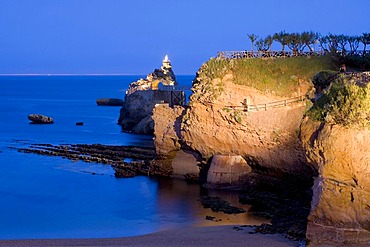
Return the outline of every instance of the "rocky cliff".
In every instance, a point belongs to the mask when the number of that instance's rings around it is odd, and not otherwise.
[[[204,159],[208,159],[216,154],[230,154],[241,155],[251,162],[261,167],[270,168],[292,173],[307,173],[307,169],[305,155],[298,137],[299,125],[306,108],[306,101],[302,100],[291,104],[270,107],[266,104],[273,102],[284,102],[286,98],[264,93],[247,86],[237,85],[233,82],[234,77],[233,73],[227,73],[222,78],[214,79],[206,87],[200,72],[193,87],[194,93],[191,98],[191,102],[183,118],[181,136],[187,147],[199,151]],[[208,87],[216,87],[222,83],[222,90],[216,93],[209,92]],[[306,94],[309,88],[308,83],[301,87],[301,93]],[[250,105],[254,110],[248,110],[248,106],[245,105],[246,99]],[[291,98],[297,96],[293,94]]]
[[[191,100],[187,108],[182,110],[174,109],[172,114],[170,109],[156,109],[154,115],[155,123],[160,122],[155,127],[155,136],[157,153],[164,154],[181,150],[190,150],[198,154],[197,160],[207,164],[215,154],[240,155],[252,166],[264,170],[270,170],[276,173],[287,173],[305,177],[310,176],[315,173],[314,169],[308,165],[302,144],[298,137],[300,124],[307,107],[309,101],[306,96],[314,86],[307,77],[293,74],[289,75],[291,88],[285,95],[279,94],[277,85],[273,82],[274,90],[270,90],[267,86],[262,90],[250,85],[241,85],[238,73],[233,67],[234,60],[224,61],[210,60],[201,67],[193,84]],[[161,119],[165,115],[172,116],[165,125]],[[171,135],[169,132],[163,133],[163,129],[167,130],[171,129]],[[220,67],[214,65],[220,62]]]
[[[249,187],[256,186],[257,176],[271,177],[279,174],[292,175],[297,178],[306,176],[306,186],[311,186],[309,180],[314,178],[313,194],[306,235],[310,246],[355,245],[370,243],[370,92],[369,78],[367,73],[331,73],[324,83],[318,77],[315,85],[320,91],[319,95],[311,95],[315,100],[314,105],[300,96],[309,94],[313,85],[306,76],[288,75],[294,81],[284,93],[278,92],[278,85],[268,85],[268,79],[260,81],[264,86],[253,86],[249,83],[242,84],[240,74],[235,68],[235,60],[228,61],[210,61],[203,65],[193,83],[193,93],[190,104],[186,107],[174,108],[164,105],[155,108],[153,117],[155,121],[155,142],[157,154],[168,158],[166,164],[170,166],[181,152],[186,152],[188,159],[181,164],[185,167],[198,166],[207,170],[208,182],[217,183],[227,183],[223,177],[234,183],[242,182]],[[292,220],[292,226],[298,219],[302,233],[307,223],[308,206],[306,213],[302,213],[301,218]],[[290,186],[301,186],[300,182],[294,181]],[[257,74],[262,72],[257,69],[249,73]],[[284,183],[285,178],[274,184]],[[302,197],[310,194],[302,191]],[[308,201],[300,206],[306,208]],[[235,165],[236,171],[230,171]]]
[[[308,219],[307,238],[313,244],[334,244],[342,245],[351,244],[368,244],[370,240],[370,134],[369,128],[370,124],[370,94],[369,79],[360,80],[351,76],[341,75],[329,88],[308,113],[301,125],[301,139],[305,148],[308,161],[319,172],[313,187],[313,198],[311,204],[311,211]]]
[[[307,118],[303,121],[301,136],[307,152],[307,156],[310,163],[315,166],[319,173],[319,175],[315,180],[313,188],[313,198],[311,204],[311,211],[308,220],[307,237],[311,242],[322,243],[353,244],[368,243],[370,239],[370,134],[369,128],[350,128],[339,125],[335,125],[316,121]]]

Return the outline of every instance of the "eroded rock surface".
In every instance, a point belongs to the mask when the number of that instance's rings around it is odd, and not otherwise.
[[[310,242],[317,243],[358,244],[364,244],[369,243],[370,239],[370,136],[370,131],[366,128],[350,128],[328,123],[315,121],[308,118],[305,118],[302,124],[301,136],[309,162],[318,170],[319,174],[315,181],[313,188],[313,196],[307,231],[307,237]]]
[[[181,140],[190,148],[199,152],[203,159],[208,159],[217,154],[224,154],[241,155],[256,165],[268,169],[273,169],[309,177],[312,173],[312,169],[307,166],[305,154],[298,136],[300,123],[306,108],[305,100],[291,104],[283,105],[279,107],[261,108],[253,111],[249,111],[243,107],[246,100],[253,106],[272,102],[281,101],[285,99],[271,94],[267,94],[246,86],[234,84],[232,73],[227,74],[221,79],[215,79],[210,82],[204,82],[208,79],[203,77],[200,71],[192,89],[194,93],[181,123]],[[307,82],[302,88],[301,94],[308,92]],[[298,92],[292,93],[291,97],[295,97]],[[222,89],[218,89],[218,85],[222,85]]]

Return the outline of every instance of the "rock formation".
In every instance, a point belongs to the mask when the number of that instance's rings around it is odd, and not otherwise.
[[[333,244],[340,246],[350,244],[354,245],[370,243],[370,131],[370,86],[366,74],[349,78],[340,74],[338,85],[331,84],[322,97],[316,97],[316,102],[308,113],[306,104],[312,103],[308,100],[289,101],[297,96],[309,93],[311,85],[309,81],[301,81],[298,90],[294,90],[288,99],[264,92],[242,85],[236,85],[234,71],[224,70],[221,74],[216,69],[207,74],[201,68],[193,84],[191,101],[187,107],[173,108],[163,105],[156,107],[153,117],[155,121],[155,142],[157,154],[168,158],[165,164],[173,173],[174,161],[180,152],[185,152],[193,157],[182,166],[197,165],[208,170],[208,183],[237,183],[240,179],[248,186],[255,186],[256,176],[265,177],[277,176],[274,183],[283,183],[285,178],[292,178],[292,184],[301,185],[295,178],[305,178],[304,185],[311,185],[311,179],[315,179],[306,235],[310,245],[314,246],[322,244],[326,246]],[[226,170],[236,163],[243,169],[236,175]],[[306,218],[300,218],[299,237],[305,232]],[[309,210],[307,199],[303,205],[306,209],[300,216],[305,217]],[[221,178],[217,173],[223,173],[226,178]],[[235,158],[242,162],[231,162]],[[313,120],[319,116],[322,120]],[[321,108],[312,114],[317,107]]]
[[[180,137],[182,145],[201,154],[202,159],[207,160],[216,154],[225,154],[240,155],[256,165],[267,168],[276,169],[294,174],[300,174],[304,176],[312,174],[312,170],[307,165],[304,151],[298,136],[299,125],[306,108],[305,101],[292,104],[286,106],[249,112],[243,109],[243,101],[249,96],[253,105],[283,100],[283,98],[264,94],[250,87],[234,85],[232,74],[227,74],[221,79],[212,81],[213,88],[222,83],[223,89],[216,98],[212,99],[212,89],[207,91],[200,75],[198,75],[197,80],[194,84],[190,103],[181,119],[181,131],[177,131],[176,137]],[[168,140],[163,142],[163,136],[155,136],[166,146],[157,145],[157,149],[169,151],[168,143],[174,143],[173,150],[177,149],[179,145],[171,135],[167,136]],[[232,108],[227,106],[238,106],[238,108]],[[164,125],[159,125],[161,129]]]
[[[30,114],[29,116],[28,114],[28,119],[33,122],[30,123],[41,124],[50,124],[54,123],[54,122],[53,118],[39,114]]]
[[[152,134],[154,130],[154,123],[152,119],[152,112],[156,104],[161,103],[169,103],[171,106],[176,105],[185,105],[185,95],[183,91],[175,90],[177,83],[170,61],[167,56],[166,56],[162,64],[161,69],[156,69],[145,78],[147,79],[139,79],[138,81],[131,83],[126,93],[124,102],[120,112],[120,116],[118,122],[122,127],[123,130],[141,134]],[[159,85],[162,84],[163,88]]]
[[[308,159],[315,167],[318,171],[319,175],[315,180],[313,188],[313,198],[311,204],[311,209],[307,231],[307,239],[316,243],[357,244],[370,243],[370,182],[369,178],[370,172],[370,131],[366,128],[350,128],[316,121],[306,118],[302,124],[301,137],[305,146]]]
[[[154,142],[156,148],[156,152],[159,158],[157,161],[159,165],[171,166],[171,171],[170,176],[177,177],[193,181],[199,179],[200,168],[199,166],[201,159],[200,155],[198,153],[188,149],[181,150],[182,145],[181,140],[181,126],[182,118],[185,112],[185,107],[181,106],[175,106],[172,108],[167,104],[159,104],[155,106],[153,113],[153,118],[155,123]]]
[[[181,126],[182,118],[185,112],[185,108],[181,106],[176,106],[172,108],[167,104],[159,104],[154,107],[153,116],[155,124],[155,133],[154,143],[156,148],[156,152],[158,155],[165,156],[169,154],[174,151],[179,151],[181,147],[180,141],[181,135]]]
[[[100,98],[96,100],[97,105],[102,106],[121,106],[123,105],[123,101],[122,99],[112,98]]]
[[[156,69],[151,73],[147,75],[146,79],[139,79],[138,81],[131,83],[128,90],[127,89],[127,94],[129,94],[133,93],[138,90],[156,90],[159,88],[159,84],[162,82],[163,86],[167,86],[172,87],[177,86],[178,83],[177,83],[175,75],[172,69],[172,66],[170,60],[169,60],[167,55],[166,55],[162,63],[162,65],[160,69]]]
[[[313,196],[310,214],[308,218],[307,239],[313,244],[335,244],[339,245],[356,244],[370,244],[370,139],[369,120],[370,112],[369,108],[370,94],[369,79],[359,80],[340,76],[338,81],[334,81],[323,97],[319,99],[315,107],[310,110],[301,125],[301,139],[305,148],[308,161],[318,172],[313,188]]]
[[[260,169],[266,169],[280,174],[287,173],[295,176],[310,177],[315,172],[307,163],[303,147],[298,137],[300,124],[306,108],[306,102],[305,98],[290,104],[282,104],[275,107],[267,107],[266,103],[275,102],[285,102],[286,98],[264,93],[253,88],[235,84],[233,72],[225,73],[222,77],[210,80],[208,75],[203,72],[201,67],[193,84],[191,100],[187,108],[173,108],[166,106],[155,107],[153,116],[155,123],[154,129],[156,150],[159,155],[165,156],[169,159],[174,158],[180,150],[190,153],[194,156],[194,160],[188,164],[202,163],[201,167],[206,168],[213,156],[218,154],[242,156],[248,165]],[[312,85],[309,81],[301,82],[300,90],[292,92],[291,98],[307,93]],[[239,175],[232,178],[231,181],[239,181]],[[217,181],[213,178],[208,181]],[[245,106],[247,101],[250,106]]]

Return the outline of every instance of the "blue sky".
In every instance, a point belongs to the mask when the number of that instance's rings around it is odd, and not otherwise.
[[[241,50],[250,49],[250,44],[246,34],[251,33],[263,36],[283,30],[289,32],[316,31],[324,34],[331,33],[355,35],[370,31],[370,0],[262,0],[255,1],[243,0],[151,0],[16,0],[0,0],[0,74],[44,73],[48,74],[61,73],[86,74],[91,73],[146,74],[159,67],[165,54],[169,55],[176,74],[195,74],[200,65],[221,50]]]

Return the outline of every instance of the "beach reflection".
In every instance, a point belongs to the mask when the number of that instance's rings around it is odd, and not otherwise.
[[[191,224],[197,226],[233,225],[259,225],[263,223],[269,223],[270,221],[264,218],[253,216],[250,211],[251,206],[245,205],[239,203],[238,192],[232,191],[210,190],[205,189],[196,184],[188,184],[184,181],[176,179],[158,179],[157,200],[158,214],[168,218],[175,217],[171,219],[180,222],[188,221]],[[236,214],[226,214],[222,212],[212,212],[212,210],[208,208],[204,208],[199,200],[199,196],[207,195],[213,197],[219,197],[224,200],[230,202],[230,205],[245,209],[246,213]],[[205,216],[209,216],[214,220],[207,220]],[[178,217],[177,220],[174,218]]]

